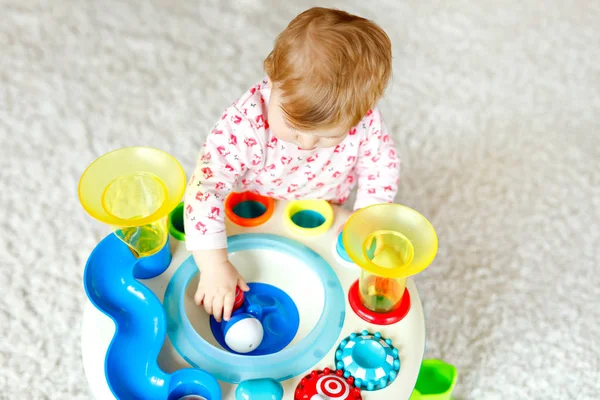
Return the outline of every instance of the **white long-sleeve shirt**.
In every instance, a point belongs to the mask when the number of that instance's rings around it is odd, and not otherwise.
[[[269,129],[268,118],[268,104],[271,90],[265,80],[254,86],[225,111],[208,136],[185,194],[184,224],[187,249],[191,251],[224,248],[228,247],[224,221],[224,201],[229,193],[250,191],[276,199],[322,199],[343,204],[354,187],[359,185],[354,210],[373,204],[393,202],[398,188],[400,162],[379,110],[375,108],[369,111],[359,123],[349,131],[342,143],[335,147],[303,150],[294,145],[277,139]]]

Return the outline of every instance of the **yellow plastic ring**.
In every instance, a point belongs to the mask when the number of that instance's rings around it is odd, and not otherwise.
[[[333,210],[329,202],[322,200],[297,200],[289,202],[284,212],[284,225],[292,232],[304,236],[317,236],[326,233],[330,228],[333,222],[334,217]]]
[[[342,236],[342,242],[347,253],[354,263],[364,270],[379,277],[390,278],[399,278],[411,276],[421,272],[429,266],[436,256],[438,245],[438,239],[435,230],[431,224],[423,215],[408,207],[397,204],[378,204],[363,208],[352,214],[345,224]],[[405,261],[392,268],[383,267],[373,262],[368,255],[369,240],[376,235],[394,235],[407,241],[408,256]]]
[[[152,223],[159,220],[170,213],[181,200],[186,188],[186,177],[183,168],[175,158],[166,152],[153,148],[137,146],[117,149],[103,155],[90,164],[81,176],[78,187],[79,200],[86,212],[96,219],[109,225],[123,228],[128,227],[136,227]],[[162,199],[155,209],[147,215],[125,218],[113,214],[106,200],[107,192],[115,182],[126,177],[140,177],[155,185],[152,189],[156,195]],[[121,198],[121,203],[132,202],[136,200],[129,198]]]

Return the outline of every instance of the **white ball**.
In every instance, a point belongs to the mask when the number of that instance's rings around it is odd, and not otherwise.
[[[229,348],[238,353],[248,353],[256,349],[262,341],[264,333],[262,324],[259,320],[253,317],[249,317],[240,320],[232,325],[227,331],[225,335],[225,342]]]

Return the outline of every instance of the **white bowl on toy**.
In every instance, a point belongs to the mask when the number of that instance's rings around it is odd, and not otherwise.
[[[314,365],[334,346],[342,327],[345,315],[345,296],[340,282],[330,265],[314,251],[298,242],[280,236],[265,234],[235,235],[229,238],[230,260],[250,285],[271,285],[284,292],[295,304],[299,318],[297,331],[289,343],[282,349],[274,353],[260,353],[256,355],[236,354],[245,353],[241,347],[258,343],[257,338],[245,337],[243,328],[237,332],[238,337],[231,340],[243,345],[237,349],[224,347],[215,336],[215,323],[202,307],[197,306],[193,299],[199,276],[197,265],[191,257],[186,260],[174,275],[165,293],[164,305],[167,316],[169,337],[174,347],[191,365],[199,367],[221,380],[236,383],[246,380],[263,378],[284,379],[297,375]],[[263,317],[261,322],[265,333],[277,335],[276,329],[291,322],[280,319],[276,312]],[[260,303],[265,313],[271,306],[269,298],[263,298],[258,294],[246,294],[248,301]],[[231,365],[237,366],[233,371]]]
[[[317,274],[307,267],[302,261],[287,254],[278,253],[273,250],[260,249],[262,250],[245,250],[230,254],[230,260],[247,282],[259,282],[272,285],[284,291],[296,304],[301,320],[297,333],[290,345],[294,344],[303,338],[313,329],[320,317],[314,310],[324,309],[324,288]],[[188,318],[195,331],[203,338],[214,346],[225,350],[216,340],[210,326],[210,317],[203,308],[195,304],[193,297],[198,284],[199,274],[197,274],[186,288],[185,303],[185,310]]]

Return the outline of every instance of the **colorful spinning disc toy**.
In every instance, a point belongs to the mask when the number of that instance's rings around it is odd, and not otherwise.
[[[335,355],[336,365],[337,369],[343,371],[344,377],[352,377],[356,386],[370,391],[383,389],[393,382],[397,375],[400,368],[400,362],[397,349],[393,347],[391,339],[383,339],[379,332],[372,334],[365,330],[359,335],[353,333],[341,342]]]
[[[302,378],[295,391],[294,400],[362,400],[360,388],[354,386],[354,380],[352,377],[344,378],[342,370],[332,371],[328,368],[321,371],[315,369],[309,374]]]

